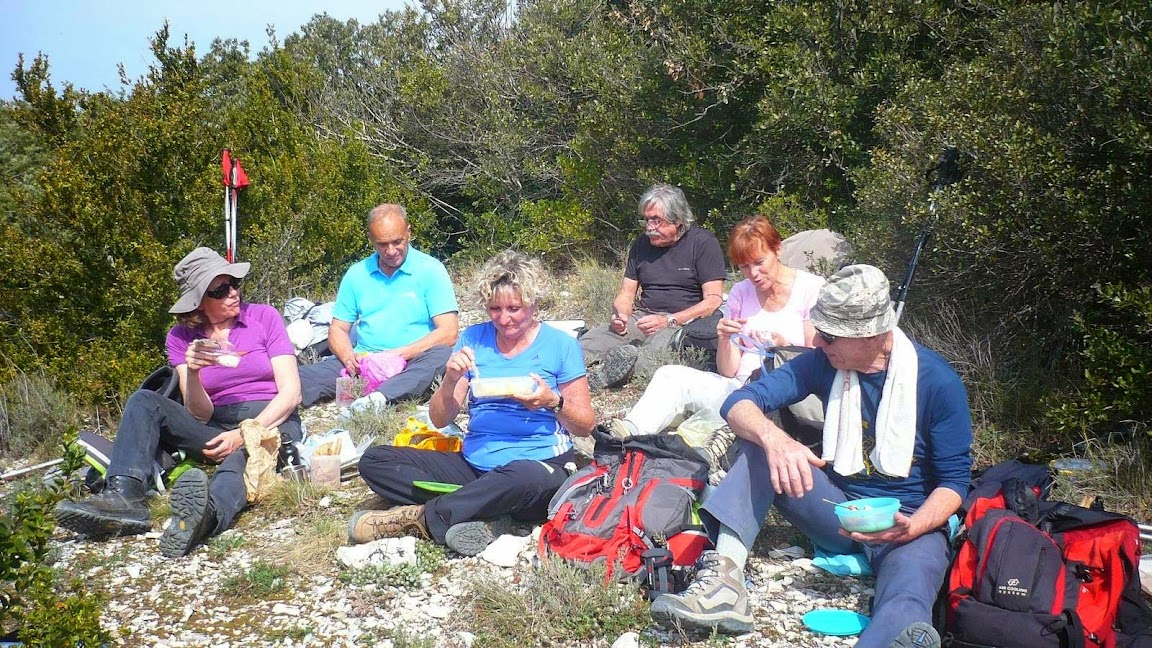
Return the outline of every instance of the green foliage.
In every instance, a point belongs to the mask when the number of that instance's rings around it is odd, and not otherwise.
[[[56,504],[66,496],[70,475],[82,467],[84,452],[74,444],[76,433],[74,429],[64,434],[64,461],[61,475],[50,482],[29,481],[3,499],[4,510],[0,518],[0,632],[18,631],[19,638],[28,645],[41,646],[77,645],[77,641],[96,646],[109,642],[111,638],[99,625],[101,599],[84,590],[81,582],[73,581],[63,593],[56,573],[49,565],[50,541],[55,525],[52,512]]]
[[[1092,307],[1074,318],[1074,326],[1083,336],[1082,362],[1084,367],[1083,380],[1065,393],[1057,393],[1049,397],[1048,419],[1058,428],[1074,437],[1089,437],[1102,432],[1126,432],[1145,425],[1152,417],[1152,386],[1148,379],[1152,374],[1152,285],[1130,288],[1120,285],[1098,286],[1098,297]]]
[[[545,560],[517,583],[508,583],[495,579],[474,579],[471,584],[472,615],[469,619],[469,627],[483,645],[508,647],[523,646],[527,638],[536,646],[558,645],[606,637],[615,637],[626,631],[644,628],[650,624],[647,605],[635,585],[606,582],[603,568],[584,569],[559,560]]]
[[[286,565],[269,563],[264,561],[257,561],[251,567],[241,574],[228,577],[221,582],[221,593],[227,597],[258,600],[283,591],[287,586],[287,577],[291,574],[291,570]]]
[[[390,564],[372,565],[358,569],[344,570],[339,576],[342,581],[358,585],[374,584],[380,586],[404,588],[410,589],[421,587],[424,580],[424,575],[436,572],[443,564],[446,555],[443,547],[432,542],[417,539],[416,546],[416,562],[397,565]]]
[[[56,386],[55,382],[41,370],[27,374],[18,370],[13,370],[11,379],[0,384],[0,456],[44,459],[49,452],[59,449],[63,441],[61,431],[76,427],[80,422],[81,414],[74,400]]]

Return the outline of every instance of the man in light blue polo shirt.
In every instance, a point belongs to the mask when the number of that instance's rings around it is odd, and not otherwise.
[[[350,267],[340,284],[328,336],[329,348],[333,355],[320,362],[300,367],[303,406],[334,398],[336,379],[343,368],[353,375],[359,375],[360,354],[387,351],[402,356],[407,362],[405,369],[387,380],[373,393],[365,396],[363,402],[381,405],[403,399],[420,397],[443,370],[458,336],[458,305],[448,273],[441,262],[410,246],[411,233],[404,207],[396,204],[382,204],[371,210],[367,220],[368,238],[376,250],[374,254]],[[353,347],[350,334],[353,325],[357,326],[357,341]]]

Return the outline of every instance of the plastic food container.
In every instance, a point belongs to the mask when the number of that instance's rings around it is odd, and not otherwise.
[[[900,508],[900,502],[897,498],[871,498],[852,500],[836,505],[834,509],[842,527],[849,531],[864,533],[884,531],[894,526],[894,515]]]
[[[496,397],[516,395],[525,396],[535,391],[537,384],[535,380],[528,376],[518,376],[514,377],[502,377],[476,378],[470,381],[469,385],[473,395],[477,397]]]

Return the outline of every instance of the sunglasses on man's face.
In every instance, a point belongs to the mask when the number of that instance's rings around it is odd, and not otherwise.
[[[206,290],[204,294],[208,297],[219,300],[228,297],[233,289],[239,291],[241,284],[241,279],[232,278],[213,289]]]
[[[818,329],[815,330],[817,337],[821,340],[827,345],[831,345],[835,340],[839,339],[838,337],[825,332]]]

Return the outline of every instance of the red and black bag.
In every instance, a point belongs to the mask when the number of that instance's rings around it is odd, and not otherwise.
[[[1146,646],[1152,639],[1152,612],[1141,597],[1138,571],[1140,547],[1138,526],[1128,516],[1045,499],[1052,483],[1047,468],[1008,462],[991,468],[979,481],[966,502],[965,531],[945,585],[943,645],[964,648],[1077,648]]]
[[[539,544],[539,553],[585,564],[604,564],[609,576],[620,578],[634,577],[646,579],[649,596],[680,589],[677,579],[683,572],[677,568],[692,566],[709,543],[696,511],[696,503],[707,481],[709,466],[706,458],[675,434],[646,435],[617,439],[598,429],[593,433],[596,442],[593,463],[570,476],[552,499],[549,508],[549,519],[542,528]]]

